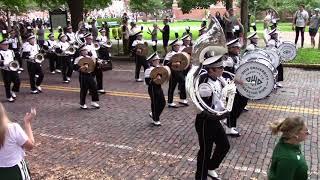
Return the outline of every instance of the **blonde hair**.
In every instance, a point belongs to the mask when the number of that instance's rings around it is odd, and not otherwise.
[[[7,116],[7,113],[3,105],[2,104],[1,102],[0,105],[0,150],[3,146],[5,141],[6,131],[7,133],[7,127],[9,120]]]
[[[282,132],[282,137],[286,139],[289,139],[296,136],[301,129],[305,126],[305,124],[304,120],[300,117],[287,117],[287,118],[283,120],[270,123],[269,126],[271,130],[273,135],[277,135],[280,132]]]

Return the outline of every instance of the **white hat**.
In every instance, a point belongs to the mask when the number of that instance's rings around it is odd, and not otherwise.
[[[146,59],[148,61],[159,60],[160,58],[157,52],[156,52],[152,54]]]
[[[223,66],[223,61],[222,59],[223,55],[221,54],[219,55],[215,55],[204,60],[204,62],[202,64],[207,67],[219,67]]]
[[[234,39],[230,41],[226,44],[228,47],[228,48],[237,47],[241,47],[241,45],[239,41],[239,38],[235,38],[237,39]]]

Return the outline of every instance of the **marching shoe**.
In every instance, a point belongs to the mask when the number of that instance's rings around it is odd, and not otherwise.
[[[69,83],[69,81],[68,80],[64,80],[63,83]]]
[[[18,69],[18,74],[21,74],[22,71],[19,71]]]
[[[24,69],[23,68],[19,68],[18,71],[24,71]]]
[[[171,108],[178,108],[175,103],[168,103],[168,107]]]
[[[31,90],[31,94],[38,94],[40,92],[37,90]]]
[[[248,112],[250,110],[246,107],[244,107],[243,111],[246,112]]]
[[[232,136],[236,137],[240,137],[240,135],[238,131],[237,131],[235,127],[230,127],[232,128],[226,127],[226,134]]]
[[[42,88],[40,86],[36,86],[37,90],[40,92],[42,92]]]
[[[277,87],[282,88],[284,86],[279,82],[277,82],[276,85]]]
[[[52,70],[51,74],[55,74],[57,72],[53,71]]]
[[[70,77],[69,77],[67,77],[67,81],[69,81],[70,83],[71,79]]]
[[[103,94],[105,94],[106,93],[104,89],[100,89],[99,91],[98,89],[98,93]]]
[[[15,93],[12,91],[11,90],[11,95],[14,99],[15,98],[17,97]]]
[[[84,105],[80,105],[80,108],[83,109],[88,109],[87,105],[85,103]]]
[[[188,104],[188,100],[185,99],[180,101],[179,100],[179,104],[181,104],[185,106],[190,106]]]
[[[99,104],[96,102],[91,102],[91,106],[93,106],[93,107],[98,109],[99,108],[100,108]]]
[[[58,69],[54,70],[58,73],[61,73],[61,70]]]
[[[153,121],[153,124],[156,126],[161,126],[161,122],[159,121]]]
[[[40,75],[36,74],[35,77],[38,78],[39,76]]]
[[[151,118],[153,118],[152,113],[151,111],[149,114],[150,119]]]
[[[227,125],[227,118],[224,119],[220,121],[222,122],[222,123],[226,125]]]
[[[139,78],[140,79],[136,79],[136,82],[143,82],[143,80]]]
[[[9,102],[14,102],[16,100],[12,97],[11,97],[9,98],[8,99]]]
[[[218,174],[213,170],[208,170],[208,176],[213,179],[218,179]]]

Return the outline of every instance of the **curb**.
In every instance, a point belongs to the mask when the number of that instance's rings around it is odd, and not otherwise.
[[[311,69],[315,69],[320,70],[320,64],[309,64],[293,63],[283,63],[283,67],[289,67],[296,68]]]

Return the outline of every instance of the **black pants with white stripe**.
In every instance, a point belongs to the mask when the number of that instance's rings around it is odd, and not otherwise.
[[[165,103],[165,98],[162,90],[161,85],[157,85],[151,84],[148,87],[148,91],[151,101],[151,103],[152,117],[154,121],[159,121],[159,118],[165,106],[166,102]]]
[[[86,100],[86,96],[88,92],[88,89],[90,92],[92,97],[92,101],[99,101],[99,96],[97,90],[97,86],[96,82],[94,78],[94,74],[90,73],[84,73],[80,72],[79,76],[80,88],[80,105],[84,105]]]
[[[62,73],[63,81],[67,81],[67,77],[71,78],[73,70],[73,65],[71,60],[71,56],[62,56],[60,57],[61,61],[62,69]]]
[[[103,88],[103,70],[102,72],[101,68],[96,68],[94,72],[94,73],[96,77],[97,84],[97,88],[98,90],[102,90]]]
[[[278,73],[277,78],[277,82],[283,81],[283,66],[281,63],[277,68]]]
[[[146,57],[142,56],[136,55],[135,61],[136,61],[135,75],[135,79],[139,79],[140,72],[141,68],[142,65],[144,69],[144,72],[149,66],[147,60],[146,62]]]
[[[27,62],[27,69],[28,69],[30,84],[32,92],[33,91],[37,90],[36,86],[40,86],[42,82],[44,77],[44,72],[43,74],[42,68],[40,63]],[[36,75],[40,76],[37,78],[34,76]]]
[[[184,75],[182,71],[180,72],[175,71],[171,70],[172,74],[169,81],[168,96],[168,103],[172,103],[173,101],[174,91],[177,85],[177,83],[180,91],[180,99],[186,99],[185,79]]]
[[[234,101],[233,105],[232,110],[230,113],[230,115],[227,119],[227,125],[229,128],[238,126],[237,125],[237,120],[241,114],[248,102],[248,100],[247,98],[243,96],[237,91],[236,95],[235,93]]]
[[[30,180],[30,172],[28,167],[25,161],[23,160],[16,165],[12,167],[0,167],[0,178],[4,180]]]
[[[223,117],[214,116],[208,112],[203,111],[199,114],[197,114],[195,124],[196,131],[198,135],[200,149],[198,152],[197,159],[196,180],[206,180],[207,178],[208,170],[213,170],[217,169],[228,152],[230,148],[230,144],[223,128],[219,120],[223,119]],[[215,143],[215,148],[213,154],[212,153],[213,143]]]
[[[11,90],[14,92],[19,92],[20,86],[20,79],[18,73],[13,71],[1,70],[4,83],[5,90],[6,94],[6,97],[9,98],[11,97]],[[13,85],[12,90],[11,87],[11,83],[13,83]]]

